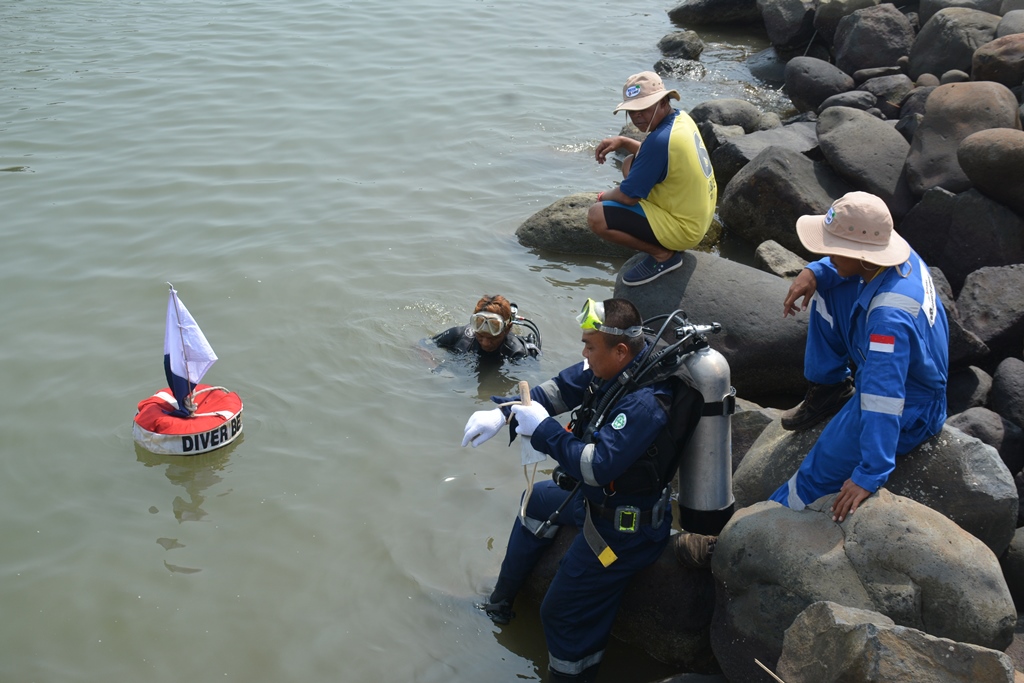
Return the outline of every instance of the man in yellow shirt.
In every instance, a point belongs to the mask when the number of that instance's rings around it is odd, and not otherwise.
[[[666,90],[660,77],[654,72],[642,72],[629,78],[623,88],[623,100],[614,111],[625,110],[636,127],[647,135],[643,143],[621,135],[603,139],[596,147],[595,158],[602,165],[608,154],[623,149],[629,154],[622,165],[624,179],[618,187],[601,192],[588,213],[588,225],[595,234],[605,240],[646,253],[647,257],[622,276],[623,285],[634,286],[649,282],[682,265],[681,252],[697,245],[709,229],[717,201],[717,187],[710,158],[694,122],[686,113],[672,108],[669,100],[681,98],[676,90]]]

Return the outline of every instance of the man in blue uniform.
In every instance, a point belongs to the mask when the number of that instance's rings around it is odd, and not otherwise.
[[[549,681],[594,681],[625,586],[636,572],[656,561],[669,539],[671,521],[669,490],[661,477],[648,477],[649,469],[668,469],[679,464],[658,465],[652,447],[669,424],[666,409],[676,391],[697,391],[690,386],[663,381],[625,391],[605,409],[601,399],[627,384],[639,366],[650,343],[645,340],[640,315],[632,303],[623,299],[609,299],[600,304],[589,300],[580,315],[584,361],[562,371],[558,376],[530,390],[531,404],[511,406],[518,423],[517,431],[537,450],[555,459],[564,475],[579,483],[579,492],[570,493],[551,481],[535,484],[523,513],[515,521],[495,588],[484,608],[496,623],[507,623],[512,617],[512,602],[561,524],[582,527],[566,553],[541,605],[541,617],[549,650]],[[479,445],[498,432],[498,409],[476,412],[467,423],[463,444]],[[570,432],[550,417],[574,409]],[[695,403],[691,428],[699,417],[702,399]]]
[[[894,229],[889,211],[881,199],[865,192],[851,192],[836,200],[824,216],[801,216],[796,225],[799,238],[808,251],[829,256],[807,266],[793,282],[784,301],[784,317],[810,307],[804,372],[811,385],[805,401],[783,415],[783,427],[795,430],[805,429],[838,410],[792,478],[772,495],[771,499],[798,510],[822,496],[838,492],[832,508],[833,519],[841,522],[884,483],[894,469],[896,456],[907,453],[941,429],[946,416],[946,385],[948,373],[948,324],[926,263]],[[857,369],[851,381],[850,363]]]
[[[717,200],[717,187],[711,161],[695,123],[685,112],[674,110],[669,101],[680,97],[676,90],[666,90],[660,76],[650,71],[632,75],[623,86],[623,100],[613,112],[626,111],[635,127],[647,135],[643,142],[621,135],[604,138],[595,148],[595,159],[602,165],[609,154],[621,149],[629,153],[622,165],[623,180],[618,187],[603,191],[588,212],[588,227],[601,239],[648,254],[643,260],[623,275],[622,282],[629,287],[644,284],[683,265],[680,252],[698,245],[711,224]]]

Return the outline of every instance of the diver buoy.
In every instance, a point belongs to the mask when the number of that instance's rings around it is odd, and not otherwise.
[[[208,452],[225,446],[235,440],[242,431],[242,400],[237,394],[222,387],[198,384],[192,396],[196,407],[191,417],[180,417],[168,413],[178,408],[178,403],[169,387],[139,402],[133,426],[133,435],[136,443],[153,453],[176,455],[195,455]]]

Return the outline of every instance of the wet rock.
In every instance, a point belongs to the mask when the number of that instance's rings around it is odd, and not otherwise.
[[[1007,551],[1000,560],[1007,585],[1019,612],[1024,613],[1024,528],[1018,528]]]
[[[813,23],[816,3],[812,0],[758,0],[757,3],[769,40],[775,48],[787,49],[804,48],[811,39],[814,33]]]
[[[797,153],[805,154],[818,147],[818,139],[815,133],[815,123],[795,123],[763,131],[757,131],[740,137],[730,138],[710,154],[716,179],[721,187],[727,186],[730,180],[748,163],[766,148],[772,146],[788,149]]]
[[[954,416],[970,409],[987,405],[992,385],[992,379],[990,375],[980,368],[973,366],[950,371],[947,386],[947,413]]]
[[[946,8],[964,8],[981,11],[992,14],[1002,14],[1000,7],[1003,0],[922,0],[919,5],[919,13],[921,24],[925,24],[930,19],[938,12]]]
[[[673,32],[663,37],[657,45],[663,56],[679,58],[687,60],[698,60],[706,45],[696,32],[691,30]]]
[[[807,57],[795,57],[787,63],[785,71],[785,89],[797,111],[815,111],[828,97],[854,89],[855,84],[852,78],[839,68],[823,60]]]
[[[959,145],[968,135],[985,129],[1002,127],[1019,128],[1018,103],[1012,92],[1003,85],[990,82],[971,82],[939,86],[928,96],[924,117],[915,134],[907,160],[907,177],[911,190],[918,196],[936,186],[955,192],[962,192],[970,187],[970,182],[957,161],[956,152]]]
[[[790,279],[796,276],[809,262],[788,250],[773,240],[767,240],[759,245],[755,252],[755,263],[760,269],[780,277]]]
[[[875,107],[877,100],[876,96],[872,93],[860,90],[850,91],[831,96],[822,102],[817,111],[820,121],[820,115],[827,109],[831,107],[847,107],[864,111],[868,110]]]
[[[1003,360],[997,367],[993,377],[993,384],[990,396],[990,404],[993,410],[1003,417],[1018,425],[1024,424],[1024,360],[1010,357]]]
[[[858,10],[839,20],[834,40],[835,65],[850,75],[862,70],[883,67],[899,69],[894,66],[899,58],[910,54],[915,37],[914,31],[907,17],[891,4],[887,3]]]
[[[897,457],[895,469],[885,486],[892,493],[910,498],[943,514],[990,547],[996,555],[1001,554],[1009,543],[1016,525],[1018,503],[1014,481],[995,449],[947,424],[941,431],[907,454]],[[733,487],[737,509],[768,499],[772,493],[792,476],[824,428],[824,423],[801,433],[783,430],[780,423],[774,422],[765,429],[746,454],[733,479]]]
[[[997,26],[996,35],[997,39],[1008,35],[1024,33],[1024,9],[1018,9],[1003,13],[1002,18]]]
[[[1016,476],[1024,466],[1024,431],[1017,425],[993,411],[983,407],[974,407],[948,418],[946,423],[961,430],[966,434],[976,438],[996,449],[1011,475]]]
[[[835,37],[838,25],[843,18],[863,9],[878,6],[879,0],[824,0],[818,3],[814,16],[813,25],[818,34],[825,42],[835,44]]]
[[[897,119],[901,116],[900,104],[914,88],[913,82],[906,76],[902,74],[887,76],[883,76],[870,79],[861,84],[858,89],[870,92],[876,96],[878,107],[886,119]]]
[[[727,142],[732,138],[742,136],[746,133],[741,126],[735,125],[726,126],[713,123],[709,121],[705,121],[698,126],[702,139],[709,154],[713,154],[716,149]],[[721,181],[716,177],[721,187],[722,185]]]
[[[957,148],[957,161],[970,182],[982,193],[1024,216],[1024,140],[1024,131],[1007,128],[994,128],[974,133],[966,137]]]
[[[700,61],[689,60],[671,57],[667,57],[659,60],[653,65],[653,70],[664,78],[670,78],[685,81],[700,81],[706,74],[706,68]]]
[[[817,127],[818,141],[823,155],[837,175],[858,190],[869,192],[882,198],[897,221],[907,214],[915,202],[906,180],[904,166],[910,146],[893,126],[860,110],[844,107],[832,107],[821,112]]]
[[[684,27],[706,26],[710,25],[754,23],[762,21],[756,0],[688,0],[668,11],[668,16],[674,25]]]
[[[586,216],[590,206],[596,201],[596,193],[587,192],[574,194],[560,199],[528,218],[516,231],[516,236],[522,246],[545,249],[560,253],[582,254],[606,257],[627,258],[637,252],[633,250],[610,243],[595,236],[589,229]]]
[[[683,265],[650,284],[628,287],[621,285],[621,274],[616,283],[613,296],[626,298],[635,304],[645,319],[683,309],[694,322],[720,322],[723,327],[722,333],[707,336],[710,346],[724,355],[730,366],[732,382],[741,396],[753,399],[772,394],[804,391],[803,360],[806,332],[806,319],[782,318],[781,306],[789,287],[788,281],[742,264],[709,254],[688,251],[683,254]],[[622,273],[639,260],[639,255],[623,265]]]
[[[974,50],[993,39],[1000,16],[973,9],[954,7],[940,10],[923,25],[910,52],[909,76],[914,80],[923,73],[944,73],[954,69],[969,73]]]
[[[824,681],[884,681],[888,683],[919,683],[927,680],[948,683],[972,683],[981,680],[997,683],[1014,683],[1014,665],[1007,655],[991,649],[931,636],[921,630],[896,625],[893,620],[877,612],[846,607],[834,602],[815,602],[798,615],[785,634],[781,656],[778,663],[778,674],[788,683],[820,683]]]
[[[711,123],[723,126],[742,126],[744,133],[752,133],[761,129],[762,112],[750,102],[736,98],[721,98],[703,102],[692,108],[689,112],[691,119],[699,126],[706,123]]]
[[[729,681],[763,680],[754,659],[774,667],[783,649],[783,633],[810,604],[824,600],[881,613],[902,626],[918,629],[937,637],[1002,650],[1012,642],[1016,614],[997,559],[985,545],[938,512],[882,488],[841,524],[832,522],[829,509],[835,496],[825,496],[800,513],[768,501],[738,510],[722,532],[711,564],[716,583],[716,604],[711,630],[711,644]]]
[[[974,79],[998,82],[1010,88],[1020,86],[1024,79],[1024,33],[1015,33],[998,38],[980,46],[973,54],[972,63],[972,74]]]
[[[769,47],[754,54],[747,58],[746,64],[752,76],[775,88],[784,83],[785,60],[781,58],[777,50],[773,47]]]
[[[1024,228],[1024,219],[1003,205],[990,199],[973,189],[959,194],[936,188],[927,192],[902,221],[898,229],[930,266],[941,268],[958,297],[968,275],[982,267],[1004,265],[1024,262],[1024,245],[1020,237]]]
[[[956,302],[966,328],[972,331],[993,350],[1006,349],[1019,353],[1024,335],[1024,264],[1017,263],[1013,265],[981,268],[968,275]],[[1019,424],[1024,423],[1024,419],[1010,418]]]
[[[839,177],[826,163],[812,161],[802,154],[785,148],[769,147],[762,151],[736,174],[720,195],[719,214],[730,231],[749,243],[758,244],[770,239],[803,256],[809,256],[797,238],[794,225],[797,218],[805,214],[824,214],[834,201],[853,188]]]

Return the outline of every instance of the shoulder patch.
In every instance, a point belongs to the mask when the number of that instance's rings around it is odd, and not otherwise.
[[[611,424],[612,428],[616,430],[620,430],[626,425],[627,421],[626,415],[623,413],[619,413],[614,419]]]

